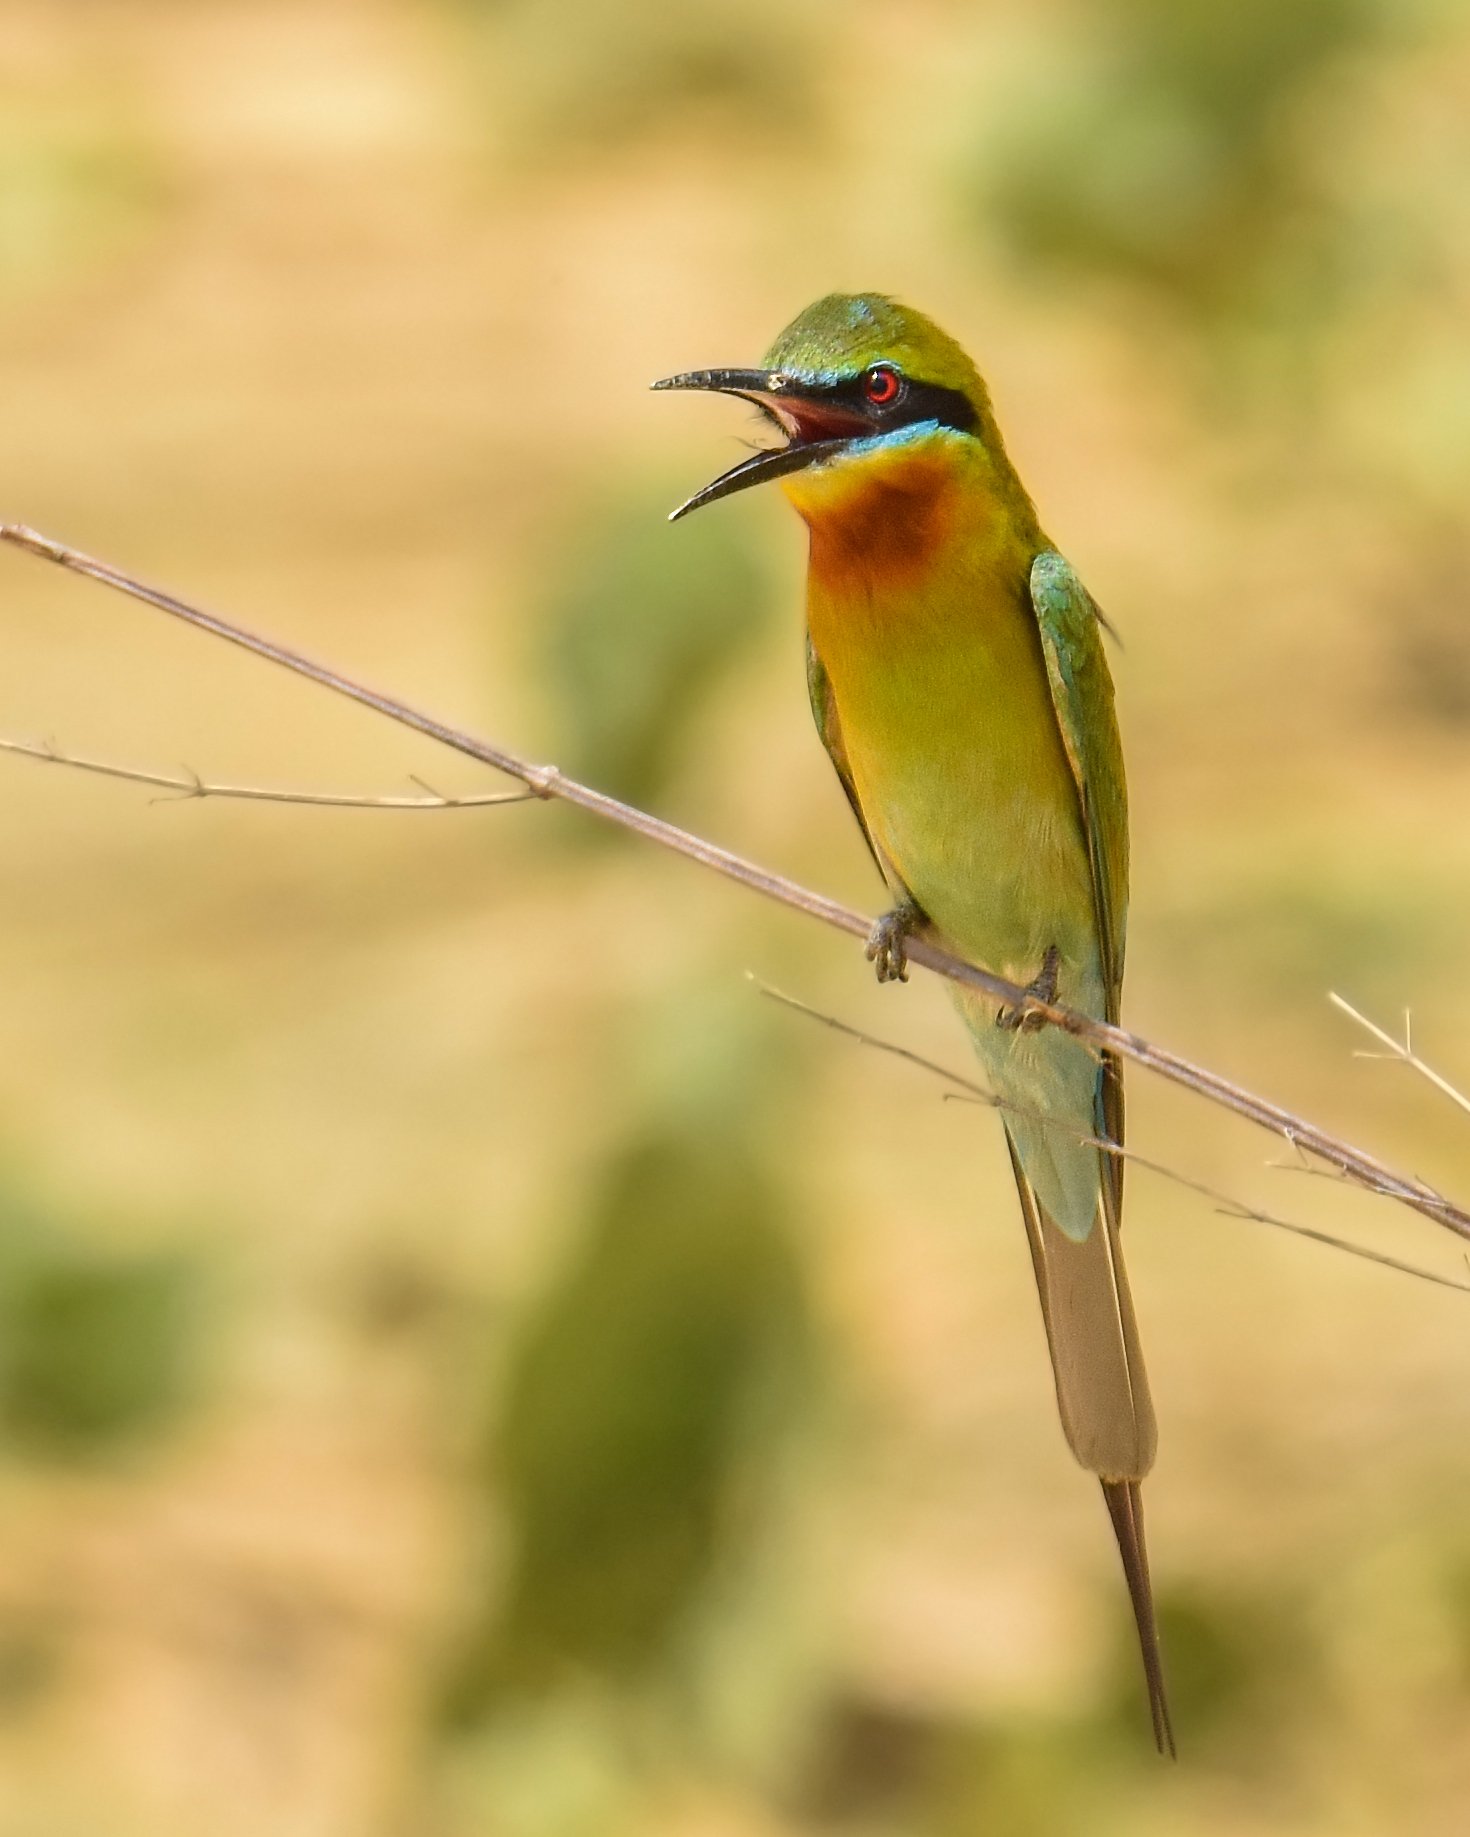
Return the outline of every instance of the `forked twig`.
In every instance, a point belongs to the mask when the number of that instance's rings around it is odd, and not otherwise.
[[[1365,1059],[1394,1060],[1407,1065],[1465,1112],[1470,1115],[1470,1099],[1421,1058],[1413,1048],[1411,1012],[1404,1010],[1404,1039],[1400,1041],[1369,1019],[1339,994],[1331,991],[1329,998],[1333,1005],[1357,1023],[1382,1044],[1386,1050],[1382,1052],[1357,1051],[1353,1056]]]
[[[571,779],[551,765],[535,765],[490,742],[476,738],[377,691],[24,526],[0,524],[0,539],[156,608],[253,653],[514,778],[538,796],[565,801],[635,833],[755,891],[853,936],[867,937],[870,919],[684,830]],[[1364,1151],[1226,1079],[1128,1031],[1057,1004],[1042,1004],[1028,991],[916,937],[908,946],[909,960],[1007,1006],[1026,1005],[1032,1015],[1134,1063],[1288,1140],[1371,1190],[1388,1195],[1465,1239],[1470,1239],[1470,1213],[1445,1199],[1414,1178],[1401,1175]]]

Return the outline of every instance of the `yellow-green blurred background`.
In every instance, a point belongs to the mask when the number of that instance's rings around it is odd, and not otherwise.
[[[1105,1514],[1057,1434],[1028,1264],[995,1123],[921,1075],[770,1007],[747,971],[963,1069],[963,1040],[936,985],[878,992],[855,946],[558,807],[407,816],[152,800],[139,789],[0,758],[0,1836],[721,1837],[1460,1832],[1470,1794],[1470,1301],[1234,1220],[1141,1172],[1131,1178],[1131,1257],[1163,1425],[1150,1524],[1184,1760],[1154,1759]],[[1410,1005],[1427,1055],[1470,1081],[1470,22],[1449,0],[895,1],[6,0],[0,23],[0,508],[871,910],[880,896],[803,704],[798,527],[772,492],[667,528],[665,510],[740,452],[737,407],[648,396],[649,379],[694,364],[748,362],[818,292],[876,286],[925,307],[975,351],[1042,515],[1125,636],[1116,665],[1135,804],[1130,1021],[1464,1193],[1470,1124],[1327,1007],[1336,987],[1388,1022]],[[352,791],[484,788],[467,764],[101,590],[0,555],[0,733],[209,777]],[[1288,1166],[1269,1140],[1135,1075],[1130,1115],[1138,1147],[1252,1202],[1464,1274],[1453,1239]]]

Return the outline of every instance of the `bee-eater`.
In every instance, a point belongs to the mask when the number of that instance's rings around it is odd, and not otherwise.
[[[751,402],[785,435],[785,444],[745,459],[681,505],[674,516],[775,478],[809,528],[807,679],[816,726],[895,903],[867,943],[880,980],[905,979],[905,938],[916,934],[1031,991],[1105,1021],[1118,1022],[1129,885],[1125,778],[1099,609],[1051,541],[1007,456],[982,377],[960,347],[925,316],[878,294],[826,296],[780,334],[760,368],[685,372],[653,386],[726,392]],[[1001,1111],[1041,1302],[1063,1431],[1077,1461],[1100,1477],[1131,1596],[1158,1748],[1174,1753],[1144,1540],[1140,1483],[1155,1459],[1156,1428],[1120,1241],[1122,1161],[1095,1145],[1099,1137],[1122,1146],[1123,1096],[1119,1063],[1019,1008],[999,1012],[976,991],[953,989]]]

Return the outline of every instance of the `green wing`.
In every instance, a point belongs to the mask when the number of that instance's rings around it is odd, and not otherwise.
[[[1101,643],[1102,614],[1066,560],[1054,550],[1040,553],[1031,565],[1030,586],[1059,730],[1077,787],[1089,855],[1105,989],[1107,1021],[1119,1021],[1128,903],[1128,842],[1126,781],[1114,707],[1113,684]],[[1101,1091],[1101,1120],[1110,1140],[1124,1141],[1121,1070],[1110,1056],[1105,1060]],[[1121,1197],[1121,1160],[1108,1156],[1115,1208]]]
[[[808,690],[813,716],[818,732],[876,863],[883,872],[883,865],[873,841],[858,796],[841,731],[829,677],[808,635],[806,649]]]
[[[1114,707],[1113,687],[1102,645],[1100,612],[1067,561],[1055,551],[1043,551],[1032,564],[1030,584],[1058,726],[1077,788],[1089,853],[1109,1021],[1118,1020],[1125,947],[1128,889],[1128,854],[1126,784]]]

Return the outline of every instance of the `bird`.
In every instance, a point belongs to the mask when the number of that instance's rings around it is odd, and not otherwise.
[[[1156,1458],[1156,1423],[1121,1243],[1122,1155],[1124,1111],[1120,1062],[1044,1019],[1035,1008],[1060,1003],[1102,1022],[1119,1023],[1129,876],[1126,778],[1103,633],[1112,629],[1070,564],[1049,539],[1006,451],[985,382],[963,348],[925,315],[882,293],[833,293],[808,306],[778,337],[759,367],[691,370],[655,382],[654,389],[719,392],[750,402],[785,439],[744,458],[671,512],[671,521],[758,484],[776,480],[808,529],[807,681],[816,727],[893,902],[865,946],[880,981],[906,981],[908,939],[919,937],[1024,989],[1026,1001],[1001,1009],[975,988],[949,985],[999,1107],[1036,1279],[1062,1429],[1075,1460],[1099,1478],[1128,1587],[1157,1749],[1176,1754],[1143,1526],[1141,1484]]]

